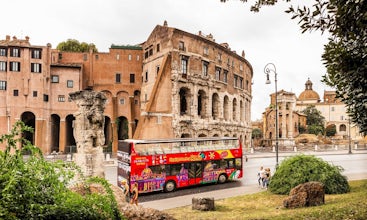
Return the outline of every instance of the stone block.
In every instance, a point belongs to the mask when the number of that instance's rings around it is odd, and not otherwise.
[[[214,199],[213,197],[209,198],[192,198],[192,208],[193,210],[208,211],[213,211],[215,210]]]

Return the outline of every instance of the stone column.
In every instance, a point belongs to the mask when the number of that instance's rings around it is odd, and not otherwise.
[[[286,103],[284,100],[282,103],[281,116],[282,114],[282,127],[281,125],[282,133],[281,138],[285,138],[287,137],[286,124]]]
[[[61,151],[65,153],[66,154],[70,152],[65,152],[65,145],[66,147],[65,138],[66,136],[65,131],[66,127],[65,129],[66,124],[64,119],[63,119],[61,120],[60,121],[59,141],[59,151]]]
[[[288,126],[288,138],[293,138],[293,133],[294,129],[293,122],[293,107],[292,103],[288,103],[290,104],[289,107],[289,118],[288,123],[289,121]]]

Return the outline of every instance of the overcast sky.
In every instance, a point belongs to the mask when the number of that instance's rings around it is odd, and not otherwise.
[[[238,0],[231,0],[225,4],[217,0],[64,0],[60,1],[52,0],[2,0],[0,17],[2,22],[0,30],[0,39],[5,39],[6,35],[21,37],[29,36],[31,45],[45,46],[48,42],[52,44],[52,48],[56,48],[57,44],[68,39],[76,39],[81,42],[94,43],[100,52],[107,52],[111,44],[123,45],[130,44],[138,44],[145,41],[156,25],[162,25],[166,19],[169,26],[191,33],[196,34],[200,31],[204,34],[212,34],[217,43],[228,43],[231,49],[240,54],[245,51],[245,58],[251,63],[254,73],[253,79],[252,120],[260,119],[262,113],[269,104],[270,100],[269,95],[275,92],[274,73],[271,76],[272,85],[265,84],[266,76],[263,69],[267,63],[274,63],[276,67],[278,83],[278,90],[282,89],[295,93],[297,97],[305,88],[305,83],[309,77],[313,84],[313,89],[322,97],[325,90],[332,90],[321,83],[322,76],[327,72],[321,61],[321,56],[327,37],[319,32],[307,33],[302,34],[296,21],[290,19],[291,15],[284,13],[288,5],[283,3],[270,7],[263,7],[260,13],[254,13],[249,11],[251,0],[247,3],[243,3]]]

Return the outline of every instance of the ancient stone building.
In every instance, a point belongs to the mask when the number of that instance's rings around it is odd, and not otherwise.
[[[336,126],[336,138],[347,138],[351,137],[351,139],[356,141],[362,139],[363,137],[356,126],[350,123],[347,115],[345,105],[336,96],[336,91],[324,91],[323,101],[321,101],[319,94],[312,89],[313,83],[309,78],[305,84],[305,90],[301,92],[297,99],[295,94],[282,90],[278,92],[278,134],[279,146],[294,146],[294,138],[299,135],[299,127],[301,126],[305,128],[307,127],[306,121],[306,117],[302,112],[303,110],[312,105],[318,110],[325,119],[325,126],[334,125]],[[270,107],[267,108],[263,114],[263,125],[264,139],[263,144],[266,146],[274,146],[276,141],[275,124],[276,124],[275,117],[275,92],[271,96],[271,100]]]
[[[279,146],[294,146],[294,138],[299,135],[299,126],[303,126],[306,127],[306,117],[304,114],[297,112],[295,108],[296,102],[296,97],[294,93],[288,92],[282,90],[277,92],[278,118],[278,140]],[[274,146],[276,139],[276,101],[275,92],[269,96],[271,96],[271,101],[270,105],[263,114],[264,128],[264,140],[263,145],[268,146]]]
[[[251,84],[253,73],[251,65],[244,57],[231,50],[228,44],[217,44],[211,35],[193,34],[163,25],[158,25],[152,32],[145,43],[137,45],[112,45],[108,52],[62,52],[51,48],[50,44],[43,46],[31,45],[28,37],[23,39],[7,36],[5,40],[0,40],[0,134],[7,133],[18,119],[35,129],[34,134],[28,133],[22,134],[46,154],[54,152],[76,152],[76,143],[73,131],[74,114],[78,109],[75,103],[71,101],[69,94],[77,91],[88,90],[102,92],[107,98],[104,112],[105,122],[104,128],[105,138],[104,146],[110,151],[117,152],[117,140],[128,138],[157,138],[209,136],[233,136],[241,138],[246,144],[250,144],[251,134],[250,113],[251,99]]]
[[[203,33],[193,34],[167,26],[166,21],[163,26],[157,25],[148,38],[142,45],[144,53],[141,94],[141,117],[134,138],[160,138],[214,136],[232,136],[241,138],[247,145],[250,143],[251,135],[250,113],[251,99],[251,84],[253,73],[251,65],[245,58],[243,52],[241,56],[231,50],[228,44],[217,44],[212,35],[204,35]]]

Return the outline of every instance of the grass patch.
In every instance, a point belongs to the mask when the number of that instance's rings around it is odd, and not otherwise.
[[[234,197],[215,201],[216,211],[202,211],[192,210],[191,206],[187,206],[173,209],[166,210],[164,211],[179,220],[184,219],[204,220],[243,219],[303,219],[312,220],[351,219],[367,219],[367,180],[360,180],[356,181],[350,181],[351,191],[345,194],[341,194],[325,195],[325,204],[320,206],[292,209],[287,209],[283,207],[283,201],[288,195],[279,195],[273,194],[267,191],[253,194]]]

